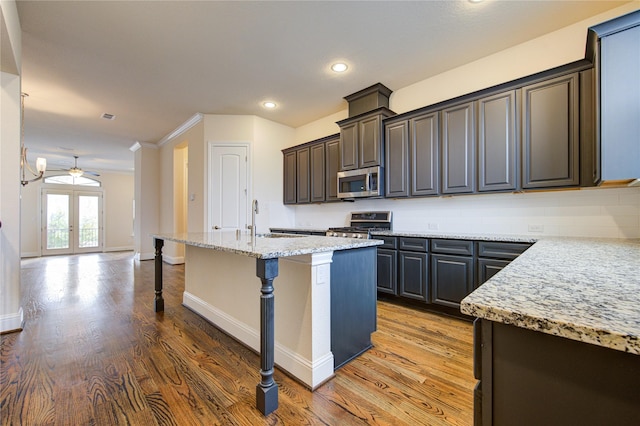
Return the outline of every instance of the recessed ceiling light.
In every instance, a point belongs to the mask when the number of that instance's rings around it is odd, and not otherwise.
[[[483,1],[484,0],[467,0],[471,3],[479,3]]]
[[[347,64],[346,64],[342,62],[337,62],[332,65],[331,68],[334,72],[339,73],[345,72],[348,68]]]
[[[277,106],[275,102],[271,101],[265,101],[264,103],[263,101],[263,106],[268,109],[273,109]]]

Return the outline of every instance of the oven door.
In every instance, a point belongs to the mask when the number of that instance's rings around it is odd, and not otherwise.
[[[381,171],[381,167],[373,167],[369,168],[337,172],[338,192],[338,197],[342,199],[361,197],[375,197],[381,195],[381,187],[380,183]]]

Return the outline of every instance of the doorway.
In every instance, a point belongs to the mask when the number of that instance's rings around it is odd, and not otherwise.
[[[42,189],[42,255],[51,255],[71,254],[101,251],[103,246],[103,211],[102,207],[103,197],[102,192],[92,191]]]

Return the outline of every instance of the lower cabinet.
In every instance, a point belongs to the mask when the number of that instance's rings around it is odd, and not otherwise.
[[[388,295],[395,297],[399,301],[406,301],[411,304],[417,304],[450,314],[460,314],[459,310],[461,301],[476,288],[497,273],[528,248],[531,244],[523,243],[445,239],[433,239],[414,237],[374,236],[374,238],[384,240],[384,244],[377,248],[377,288],[379,296]]]

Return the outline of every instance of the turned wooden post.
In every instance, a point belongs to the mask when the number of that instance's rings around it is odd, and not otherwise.
[[[154,306],[155,312],[164,312],[164,301],[162,293],[163,286],[162,263],[162,249],[164,244],[164,240],[156,238],[154,239],[155,251],[155,295]]]
[[[278,408],[278,387],[273,378],[274,370],[274,306],[273,283],[274,278],[278,275],[278,258],[273,259],[257,259],[257,275],[261,280],[262,284],[261,289],[260,318],[260,330],[261,381],[256,387],[256,406],[261,413],[267,415]]]

